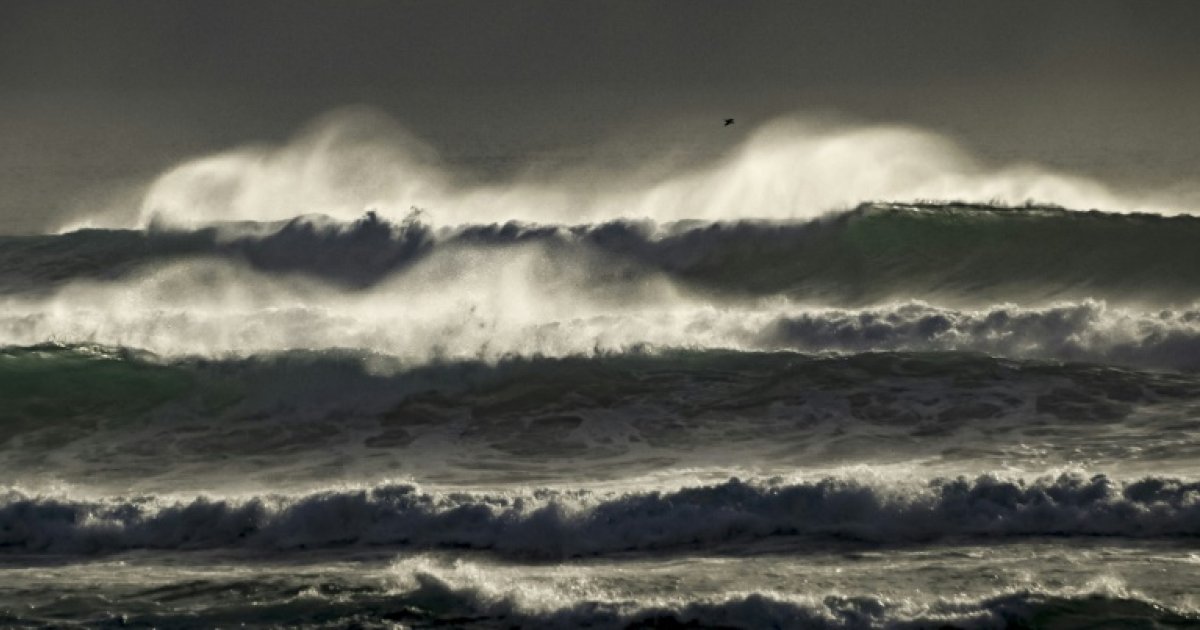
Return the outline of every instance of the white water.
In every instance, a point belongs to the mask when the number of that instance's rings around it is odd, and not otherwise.
[[[1144,311],[1090,300],[1034,307],[1000,304],[968,309],[945,308],[920,302],[905,302],[858,309],[831,309],[779,297],[731,302],[690,293],[659,273],[641,272],[631,280],[604,279],[606,259],[583,250],[568,258],[535,246],[489,250],[444,249],[368,289],[344,289],[298,275],[269,274],[226,261],[198,260],[166,264],[118,281],[76,281],[49,296],[5,298],[0,319],[0,344],[29,346],[41,343],[91,344],[147,350],[163,356],[239,357],[301,349],[358,349],[392,356],[409,365],[445,359],[495,360],[508,356],[572,356],[655,348],[830,351],[913,350],[972,350],[1010,357],[1103,360],[1155,367],[1195,368],[1200,338],[1200,315],[1195,308]]]

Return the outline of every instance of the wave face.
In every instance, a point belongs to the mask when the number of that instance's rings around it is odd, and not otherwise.
[[[1009,208],[964,204],[874,204],[808,222],[665,223],[618,221],[567,227],[514,223],[433,228],[414,219],[395,225],[373,215],[349,224],[313,217],[272,224],[235,224],[191,230],[85,230],[59,235],[0,238],[0,292],[10,295],[45,293],[72,281],[135,278],[139,271],[182,260],[201,258],[233,262],[267,274],[302,274],[340,287],[360,289],[377,285],[441,251],[502,251],[535,244],[562,258],[603,258],[593,280],[622,281],[661,273],[689,289],[733,297],[779,295],[831,306],[859,306],[882,301],[924,299],[957,305],[1092,299],[1123,303],[1187,304],[1200,297],[1200,254],[1194,244],[1200,237],[1200,218],[1079,212],[1050,207]]]
[[[1200,484],[1158,477],[1120,483],[1103,476],[1064,476],[1027,481],[991,478],[932,480],[923,488],[890,488],[831,478],[804,484],[751,484],[734,479],[722,484],[668,492],[615,496],[576,491],[541,491],[525,495],[428,494],[410,485],[382,486],[364,490],[324,492],[300,497],[265,496],[241,500],[201,498],[183,502],[150,497],[89,501],[33,496],[9,490],[0,507],[0,548],[12,552],[91,553],[131,549],[198,549],[227,548],[308,549],[351,545],[474,548],[527,557],[565,557],[639,550],[669,550],[781,536],[815,536],[893,544],[963,536],[1109,536],[1129,538],[1190,537],[1200,536]]]

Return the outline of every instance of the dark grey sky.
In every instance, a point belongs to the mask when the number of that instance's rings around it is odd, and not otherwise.
[[[1143,0],[1029,1],[832,0],[820,2],[666,2],[334,1],[5,0],[0,9],[0,231],[36,229],[65,206],[123,183],[137,181],[189,155],[246,142],[280,140],[317,114],[339,105],[365,103],[382,109],[452,157],[469,164],[473,156],[582,151],[615,130],[643,126],[664,142],[705,132],[710,117],[736,116],[746,125],[792,110],[819,110],[867,120],[910,122],[938,129],[995,159],[1029,158],[1110,177],[1165,181],[1195,175],[1200,117],[1194,104],[1200,93],[1200,2]]]

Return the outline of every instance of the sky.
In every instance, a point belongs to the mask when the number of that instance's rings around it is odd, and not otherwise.
[[[576,160],[613,151],[614,139],[691,147],[701,159],[720,152],[774,117],[798,112],[918,126],[949,136],[986,160],[1036,162],[1131,186],[1167,186],[1199,176],[1200,108],[1193,106],[1200,94],[1200,3],[1187,1],[791,1],[787,2],[639,1],[633,2],[339,1],[7,0],[0,4],[0,233],[39,231],[90,204],[109,203],[183,159],[249,143],[280,143],[316,117],[341,106],[367,106],[387,115],[473,177],[497,179],[527,160]],[[718,128],[726,116],[739,120],[733,132]]]

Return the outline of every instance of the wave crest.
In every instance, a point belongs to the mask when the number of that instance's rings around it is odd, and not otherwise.
[[[339,287],[359,289],[385,284],[431,258],[469,250],[478,258],[504,258],[503,253],[536,245],[561,262],[584,258],[592,278],[629,281],[660,273],[687,290],[736,297],[779,295],[827,305],[856,306],[898,299],[928,299],[963,307],[1011,300],[1023,303],[1092,298],[1124,303],[1186,304],[1200,297],[1200,218],[1090,213],[1043,207],[1009,208],[958,204],[866,204],[852,211],[805,222],[665,223],[620,221],[579,225],[483,224],[433,228],[416,217],[394,225],[372,213],[356,222],[342,223],[307,216],[276,224],[239,224],[193,230],[99,231],[0,239],[0,294],[46,293],[74,280],[136,278],[146,270],[197,257],[244,266],[269,277],[301,274]]]

